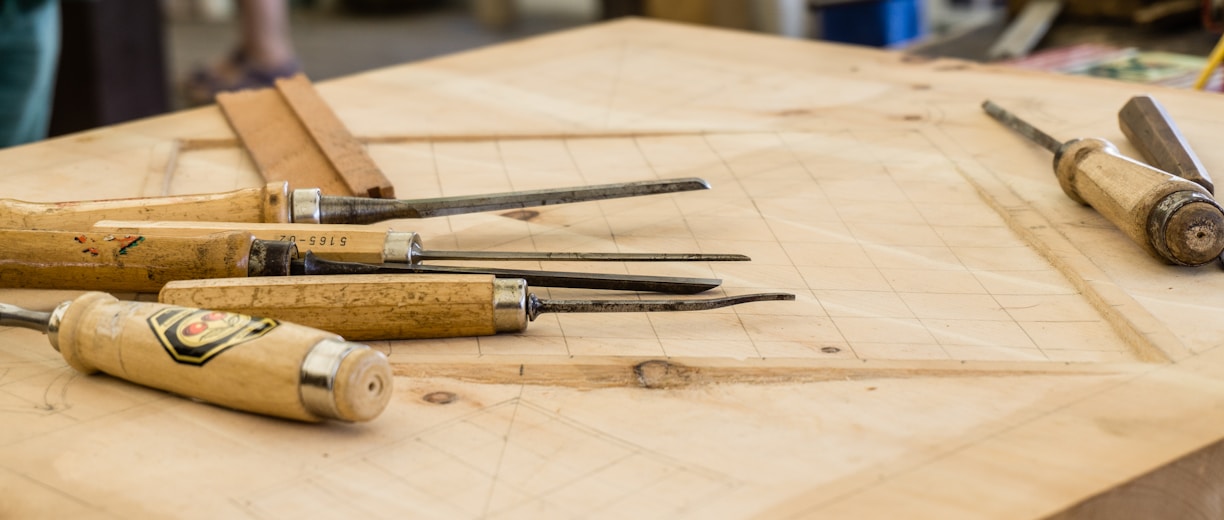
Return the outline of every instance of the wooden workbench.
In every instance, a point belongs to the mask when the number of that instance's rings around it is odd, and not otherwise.
[[[1131,152],[1115,122],[1117,108],[1143,87],[1109,81],[1052,76],[871,50],[630,19],[322,83],[320,92],[406,198],[684,176],[707,177],[713,191],[388,224],[422,232],[430,248],[743,252],[755,261],[741,264],[549,266],[558,268],[722,277],[722,294],[780,290],[796,293],[799,301],[753,304],[703,313],[543,316],[525,334],[440,341],[376,342],[396,366],[395,397],[384,415],[371,423],[306,425],[229,411],[108,378],[75,374],[32,330],[0,330],[0,518],[345,518],[707,518],[711,517],[950,518],[1119,517],[1215,518],[1221,514],[1221,456],[1212,447],[1224,434],[1224,279],[1218,266],[1179,268],[1158,264],[1096,214],[1064,197],[1050,171],[1050,155],[987,118],[977,106],[987,96],[1060,138],[1100,135]],[[218,110],[210,107],[0,151],[4,197],[45,201],[224,191],[261,183]],[[1210,170],[1224,172],[1224,149],[1212,140],[1224,130],[1224,101],[1212,94],[1155,90]],[[0,300],[45,309],[72,294],[3,289]]]

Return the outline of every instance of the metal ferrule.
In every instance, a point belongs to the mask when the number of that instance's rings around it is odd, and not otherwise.
[[[50,343],[57,352],[60,350],[58,335],[64,316],[72,301],[65,301],[56,306],[51,312],[46,325],[46,334]]]
[[[1168,246],[1168,228],[1170,220],[1184,207],[1193,203],[1204,203],[1219,207],[1210,196],[1191,190],[1172,192],[1159,201],[1152,210],[1147,221],[1147,235],[1149,239],[1149,243],[1161,257],[1173,263],[1181,265],[1189,265],[1178,259]]]
[[[422,245],[418,234],[411,232],[388,230],[384,244],[383,253],[383,262],[399,262],[411,264],[416,264],[419,260],[419,256],[422,250]]]
[[[321,223],[321,190],[317,188],[309,189],[296,189],[291,192],[291,221],[294,223],[305,223],[316,224]]]
[[[527,326],[527,285],[525,280],[515,278],[503,279],[499,278],[494,280],[493,289],[493,319],[496,332],[517,332],[525,330]]]
[[[336,337],[319,341],[307,354],[301,365],[299,392],[302,404],[309,413],[322,418],[337,420],[341,419],[336,402],[336,397],[334,391],[336,375],[345,357],[355,350],[370,348],[364,345],[347,342]]]

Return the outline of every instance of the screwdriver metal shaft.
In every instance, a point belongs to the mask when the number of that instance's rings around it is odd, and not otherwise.
[[[477,275],[418,275],[408,280],[390,275],[354,275],[338,277],[302,277],[291,283],[279,278],[192,280],[169,283],[159,294],[159,301],[179,305],[204,306],[235,312],[259,314],[320,328],[357,340],[407,339],[482,336],[526,330],[528,323],[543,313],[697,311],[753,302],[794,300],[793,294],[769,293],[696,300],[542,300],[529,292],[527,280]]]
[[[567,252],[465,251],[424,250],[420,235],[414,232],[383,229],[366,225],[189,222],[100,221],[93,226],[94,231],[129,234],[154,234],[162,236],[195,236],[228,231],[245,231],[262,240],[279,240],[296,242],[299,252],[310,251],[318,257],[329,260],[374,263],[390,262],[414,264],[434,260],[511,261],[611,261],[636,262],[713,261],[749,261],[748,256],[738,254],[678,253]]]
[[[1224,249],[1224,213],[1207,190],[1195,183],[1169,174],[1120,155],[1116,147],[1105,140],[1094,138],[1076,139],[1062,143],[993,103],[986,100],[982,105],[987,114],[1055,154],[1054,162],[1055,174],[1064,193],[1077,202],[1091,206],[1151,255],[1169,263],[1181,265],[1201,265],[1216,259]]]
[[[365,224],[393,219],[430,217],[660,194],[710,189],[708,182],[697,178],[682,178],[515,192],[409,200],[372,199],[357,197],[322,196],[319,189],[297,189],[290,192],[288,183],[282,182],[224,193],[159,197],[50,203],[27,202],[8,199],[0,200],[0,229],[82,230],[101,220],[139,220]]]

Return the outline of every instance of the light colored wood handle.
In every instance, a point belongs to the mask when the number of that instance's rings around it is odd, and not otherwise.
[[[220,309],[235,312],[273,317],[333,332],[354,340],[437,338],[493,335],[498,332],[494,311],[494,277],[487,275],[423,275],[347,275],[208,280],[186,280],[167,284],[159,294],[159,301],[169,304]]]
[[[212,194],[52,203],[34,203],[8,199],[0,200],[0,228],[15,229],[63,230],[85,230],[99,220],[177,220],[267,222],[290,222],[288,183],[278,182],[261,187]]]
[[[249,255],[254,238],[250,233],[233,232],[186,238],[138,234],[88,232],[0,230],[0,287],[12,288],[67,289],[131,292],[156,292],[168,281],[199,278],[247,277]]]
[[[1169,174],[1120,155],[1112,143],[1099,139],[1090,138],[1069,142],[1058,153],[1055,160],[1056,173],[1063,190],[1074,200],[1090,205],[1152,255],[1170,263],[1186,265],[1199,265],[1215,260],[1224,249],[1224,213],[1208,192],[1198,184]]]
[[[69,365],[85,373],[100,371],[132,382],[240,410],[303,421],[330,419],[365,421],[375,417],[386,407],[392,392],[392,374],[384,355],[363,345],[348,343],[331,333],[265,318],[215,311],[176,307],[154,303],[122,302],[104,293],[90,292],[68,303],[53,341]],[[335,376],[327,390],[304,375],[311,364]]]
[[[116,233],[154,233],[159,235],[188,237],[226,231],[245,231],[262,240],[294,241],[300,253],[310,252],[329,260],[375,263],[382,263],[386,261],[406,261],[406,258],[387,258],[384,253],[388,243],[388,230],[364,225],[302,224],[268,223],[235,223],[164,221],[151,222],[106,220],[94,224],[92,230]]]

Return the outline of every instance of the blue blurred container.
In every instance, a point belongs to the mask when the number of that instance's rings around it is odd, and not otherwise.
[[[822,39],[832,41],[884,47],[895,45],[915,39],[922,35],[922,6],[920,0],[880,0],[867,2],[831,6],[821,8],[822,26]]]

